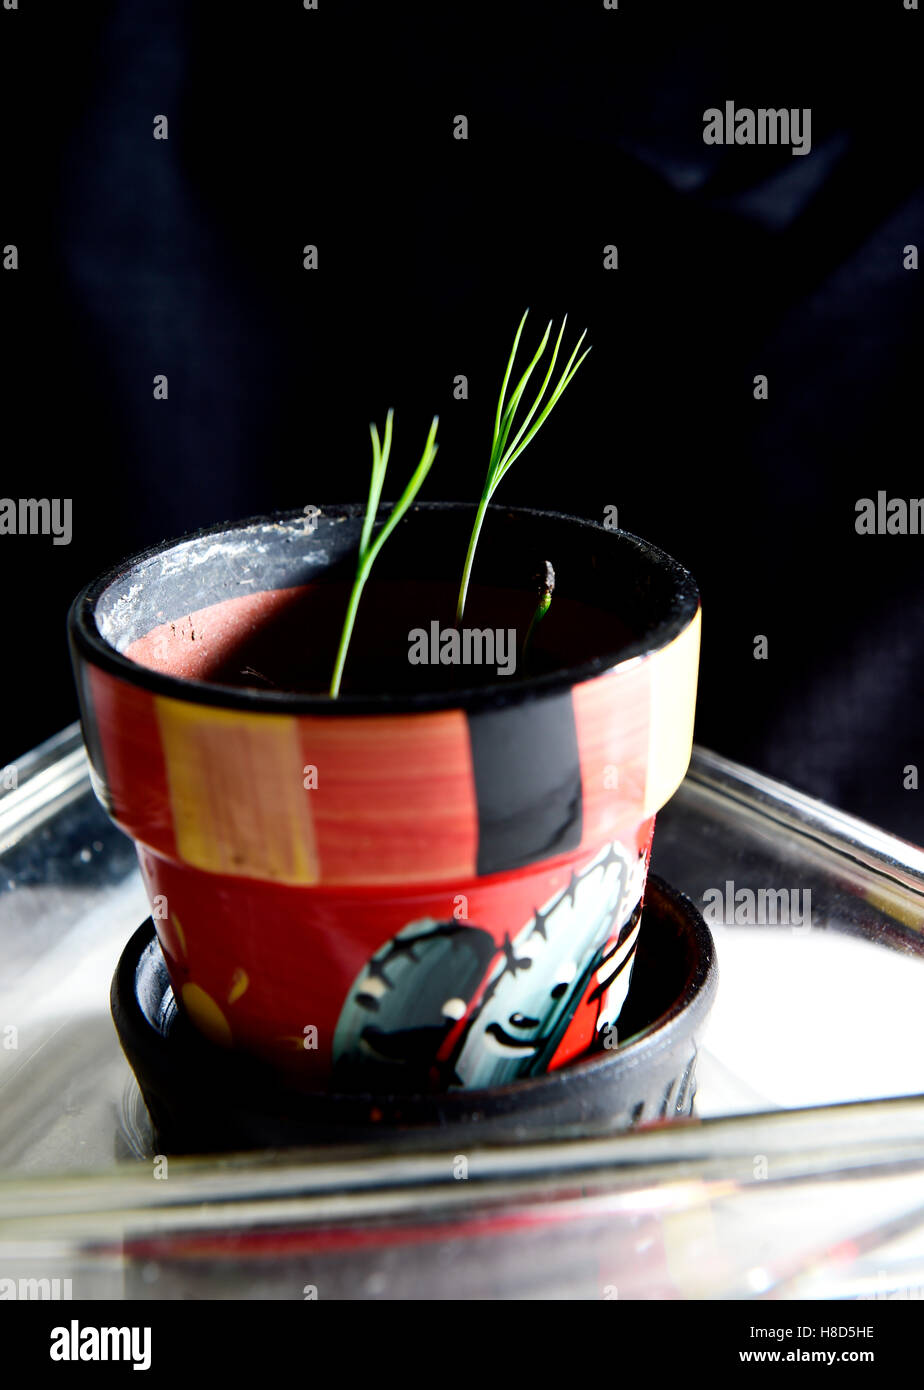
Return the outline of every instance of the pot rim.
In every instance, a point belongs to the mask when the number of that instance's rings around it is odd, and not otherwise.
[[[109,586],[138,566],[189,542],[255,527],[304,520],[304,509],[294,508],[211,525],[163,541],[125,558],[85,586],[72,601],[67,620],[68,635],[75,653],[114,676],[158,695],[193,704],[277,714],[354,715],[407,713],[509,706],[568,691],[574,686],[655,654],[686,630],[699,611],[700,599],[697,583],[685,567],[652,543],[625,530],[611,530],[594,520],[551,509],[504,507],[495,510],[510,516],[568,522],[607,535],[613,542],[628,543],[637,553],[671,576],[675,584],[675,611],[633,642],[580,663],[511,684],[500,681],[487,685],[448,690],[374,694],[346,692],[332,698],[329,694],[253,689],[179,677],[156,671],[123,655],[99,633],[95,617],[97,605]],[[423,513],[474,512],[476,504],[454,501],[433,501],[412,505],[406,517]],[[319,508],[326,517],[363,517],[364,503],[328,504]],[[379,511],[390,511],[393,504],[383,502]]]

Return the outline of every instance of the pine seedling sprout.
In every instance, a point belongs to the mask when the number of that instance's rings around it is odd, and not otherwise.
[[[389,408],[382,440],[374,423],[370,425],[373,455],[370,485],[358,555],[356,573],[346,612],[329,693],[334,699],[339,695],[342,676],[361,596],[373,564],[383,545],[415,499],[431,467],[437,452],[435,440],[439,417],[434,415],[421,459],[399,500],[395,503],[389,518],[373,541],[372,534],[383,487],[392,444],[394,410]]]
[[[539,570],[534,576],[534,581],[537,585],[538,593],[538,602],[533,614],[523,642],[522,662],[525,669],[527,663],[530,643],[539,624],[545,616],[550,606],[555,585],[555,573],[552,564],[548,561],[543,561]]]
[[[561,375],[543,404],[544,398],[555,368],[567,320],[565,315],[542,386],[514,436],[510,439],[516,413],[532,374],[547,346],[552,329],[552,320],[548,325],[538,348],[507,403],[506,395],[527,314],[528,308],[519,324],[504,376],[497,407],[490,460],[483,492],[477,510],[465,560],[456,609],[456,627],[461,624],[477,545],[487,507],[504,474],[534,438],[590,350],[589,346],[575,361],[587,330],[581,334]],[[541,405],[541,411],[533,421]]]

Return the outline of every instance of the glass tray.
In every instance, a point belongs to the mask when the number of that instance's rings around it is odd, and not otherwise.
[[[148,913],[132,846],[108,821],[92,795],[79,730],[73,725],[16,763],[16,787],[0,795],[0,1278],[48,1281],[39,1292],[82,1298],[924,1298],[924,860],[923,851],[698,747],[685,783],[658,818],[652,867],[706,910],[719,952],[720,990],[699,1050],[696,1117],[617,1136],[559,1130],[524,1146],[453,1152],[450,1134],[441,1150],[394,1156],[379,1146],[182,1159],[155,1155],[147,1113],[117,1041],[108,1008],[109,981],[124,943]]]

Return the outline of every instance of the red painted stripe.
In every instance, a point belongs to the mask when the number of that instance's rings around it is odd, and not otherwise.
[[[95,667],[89,667],[89,689],[105,765],[105,785],[113,819],[135,839],[161,853],[174,857],[176,848],[166,770],[152,694],[115,678]]]
[[[427,714],[334,718],[299,717],[304,764],[317,767],[318,786],[309,795],[322,884],[438,882],[475,876],[478,835],[477,805],[467,722],[463,711],[452,710]]]

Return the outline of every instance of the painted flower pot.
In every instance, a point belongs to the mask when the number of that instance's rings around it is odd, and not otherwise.
[[[700,627],[697,586],[682,567],[642,539],[560,514],[513,509],[488,512],[466,618],[475,632],[524,632],[536,600],[528,579],[547,556],[559,576],[554,600],[525,662],[454,666],[447,637],[420,667],[420,633],[450,634],[455,590],[473,513],[466,505],[417,506],[404,518],[365,593],[339,699],[325,695],[362,525],[362,507],[326,507],[319,516],[285,514],[212,528],[136,556],[90,584],[72,604],[69,627],[85,737],[97,793],[112,818],[134,839],[174,994],[193,1025],[212,1041],[257,1055],[306,1088],[399,1092],[491,1087],[537,1076],[614,1045],[631,975],[655,815],[685,774],[691,749]]]

